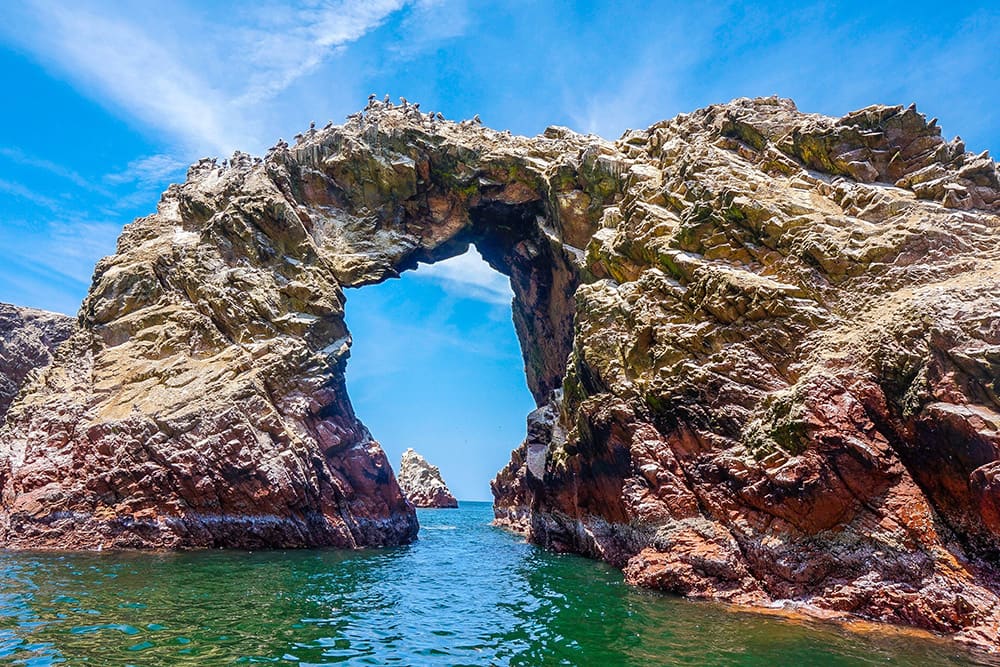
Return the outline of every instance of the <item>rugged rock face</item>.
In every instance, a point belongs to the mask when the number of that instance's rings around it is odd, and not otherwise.
[[[458,501],[450,491],[442,478],[439,468],[428,463],[420,454],[409,448],[403,453],[397,481],[405,496],[412,502],[415,507],[424,508],[458,508]]]
[[[64,315],[0,303],[0,423],[2,423],[9,408],[21,387],[32,371],[45,367],[50,363],[54,349],[72,333],[73,319]]]
[[[632,583],[755,606],[791,605],[827,614],[848,613],[921,627],[997,648],[1000,472],[1000,178],[989,155],[971,155],[912,108],[874,106],[837,119],[799,113],[787,100],[759,99],[714,106],[608,141],[554,127],[531,139],[376,104],[341,126],[308,131],[293,148],[280,143],[261,161],[239,153],[222,165],[203,160],[163,196],[158,213],[128,226],[114,256],[99,263],[74,336],[12,407],[0,443],[6,449],[0,539],[14,547],[386,544],[412,539],[416,525],[378,446],[354,416],[344,390],[343,372],[351,340],[343,320],[343,288],[378,282],[422,262],[455,256],[474,243],[492,266],[511,278],[528,383],[537,403],[526,440],[494,482],[498,522],[521,528],[537,543],[602,558],[623,568]]]
[[[836,119],[799,114],[787,100],[742,100],[686,115],[625,136],[616,146],[632,165],[620,204],[608,208],[586,252],[587,282],[576,291],[576,330],[562,395],[495,482],[499,521],[524,526],[537,543],[603,558],[623,567],[629,582],[683,594],[757,606],[788,605],[910,624],[997,647],[998,489],[994,477],[1000,445],[1000,317],[1000,227],[997,167],[986,155],[966,155],[959,140],[948,142],[912,108],[873,107]]]

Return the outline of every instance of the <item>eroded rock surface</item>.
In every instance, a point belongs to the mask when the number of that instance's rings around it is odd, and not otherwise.
[[[405,496],[418,508],[458,508],[458,501],[450,491],[442,477],[439,468],[430,464],[419,454],[410,448],[403,453],[398,477],[398,482]]]
[[[10,405],[33,370],[44,368],[51,362],[53,350],[71,334],[74,320],[66,315],[0,303],[0,423],[2,423]]]
[[[1,446],[6,450],[0,540],[14,547],[384,544],[412,540],[416,525],[379,447],[353,415],[342,381],[350,340],[343,318],[343,289],[380,281],[422,262],[455,256],[473,242],[491,265],[511,278],[528,383],[537,403],[525,441],[493,483],[498,521],[522,529],[538,544],[602,558],[624,569],[629,582],[679,593],[757,606],[785,605],[914,625],[989,647],[998,647],[997,567],[1000,548],[1000,202],[997,166],[986,154],[972,155],[912,108],[873,106],[838,119],[800,113],[787,99],[741,100],[679,116],[611,142],[555,127],[531,139],[376,104],[343,126],[309,130],[292,147],[280,143],[262,161],[239,153],[223,165],[203,160],[164,195],[157,214],[129,225],[114,256],[100,263],[76,333],[11,409]]]
[[[742,100],[685,115],[624,136],[616,147],[633,164],[620,205],[609,207],[587,249],[586,282],[576,292],[576,332],[564,387],[547,427],[528,439],[496,481],[499,519],[528,524],[529,536],[538,543],[600,557],[620,565],[632,583],[688,595],[759,606],[786,605],[915,625],[996,648],[998,623],[996,572],[1000,534],[996,520],[1000,370],[1000,223],[996,165],[986,156],[965,154],[960,141],[947,142],[914,108],[873,107],[836,119],[800,114],[788,100]],[[547,439],[541,475],[530,463]]]

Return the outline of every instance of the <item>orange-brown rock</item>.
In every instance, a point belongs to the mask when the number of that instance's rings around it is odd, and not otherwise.
[[[1000,555],[1000,177],[988,154],[972,155],[912,108],[873,106],[838,119],[801,113],[786,99],[744,99],[679,116],[609,142],[556,127],[535,138],[515,137],[473,124],[444,122],[375,103],[344,126],[310,131],[293,148],[281,143],[262,160],[239,154],[223,165],[203,160],[163,196],[158,213],[128,226],[115,256],[100,262],[75,333],[14,403],[2,435],[0,541],[14,547],[383,544],[412,540],[416,524],[377,444],[353,415],[342,381],[350,340],[343,317],[343,288],[363,286],[476,246],[492,266],[510,277],[528,384],[537,402],[525,441],[493,483],[498,521],[524,530],[535,543],[601,558],[623,568],[629,581],[689,596],[868,618],[916,626],[994,649],[1000,647],[997,571]]]

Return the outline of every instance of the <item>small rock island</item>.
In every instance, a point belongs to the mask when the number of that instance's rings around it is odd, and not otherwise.
[[[397,481],[404,494],[417,508],[458,508],[458,502],[448,488],[441,475],[439,468],[430,464],[426,459],[411,448],[403,453]]]

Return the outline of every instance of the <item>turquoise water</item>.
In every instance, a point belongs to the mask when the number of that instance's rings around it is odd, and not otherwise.
[[[16,664],[173,665],[277,664],[282,665],[822,665],[976,665],[952,644],[896,635],[880,638],[853,634],[831,625],[799,623],[731,611],[716,605],[690,602],[629,589],[617,571],[589,560],[546,553],[489,524],[492,511],[487,503],[463,503],[459,510],[420,510],[420,540],[409,547],[353,552],[336,551],[54,554],[0,552],[0,660]]]

